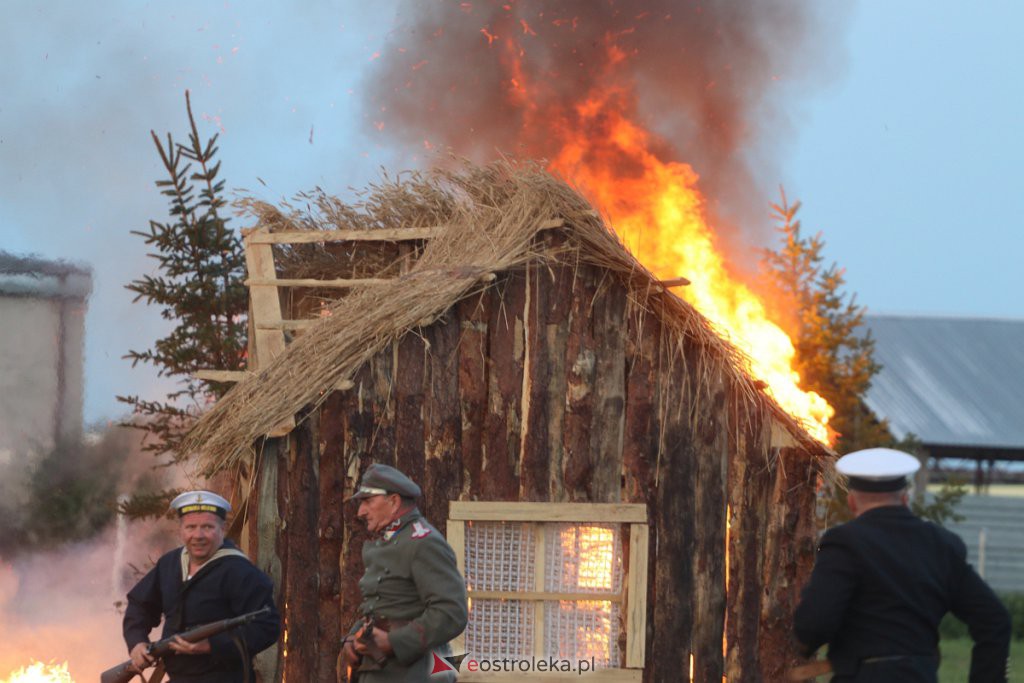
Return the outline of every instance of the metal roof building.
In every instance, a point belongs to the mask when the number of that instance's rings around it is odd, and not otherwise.
[[[876,342],[875,358],[883,367],[873,381],[866,400],[868,406],[878,417],[887,419],[894,436],[901,438],[914,433],[932,457],[970,458],[976,460],[1024,460],[1024,320],[872,315],[865,320]]]

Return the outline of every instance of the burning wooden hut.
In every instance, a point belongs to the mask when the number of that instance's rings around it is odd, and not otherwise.
[[[269,676],[295,681],[332,681],[341,633],[356,617],[363,531],[343,501],[371,460],[393,464],[420,482],[425,492],[422,508],[456,548],[472,601],[461,680],[504,680],[491,663],[503,659],[532,680],[556,680],[535,662],[591,662],[595,680],[648,681],[711,680],[776,680],[792,658],[788,618],[813,559],[815,487],[829,450],[808,435],[745,369],[745,359],[693,308],[637,263],[583,198],[565,184],[534,167],[501,165],[404,177],[372,188],[357,207],[317,193],[302,210],[245,202],[259,224],[246,234],[252,307],[253,369],[198,423],[187,444],[201,454],[208,472],[238,469],[248,498],[241,535],[251,554],[277,579],[288,634]]]

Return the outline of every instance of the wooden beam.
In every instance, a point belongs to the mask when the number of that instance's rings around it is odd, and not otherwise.
[[[319,323],[323,319],[306,319],[292,320],[284,320],[262,321],[256,324],[256,329],[265,330],[305,330]]]
[[[259,370],[266,368],[274,358],[284,352],[286,344],[282,331],[260,329],[258,325],[260,320],[282,320],[282,314],[278,292],[276,286],[250,288],[251,314],[255,323],[255,358],[251,354],[248,360],[252,369]],[[272,247],[268,244],[253,242],[253,239],[270,233],[261,229],[248,232],[243,237],[245,251],[247,271],[250,277],[272,280],[276,277]],[[282,436],[288,433],[295,425],[294,418],[290,417],[270,433],[271,437]]]
[[[449,514],[450,519],[482,521],[570,522],[587,523],[647,523],[647,508],[645,504],[516,502],[452,501]]]
[[[643,667],[645,662],[645,650],[646,634],[649,531],[648,524],[630,524],[630,549],[627,581],[626,628],[626,642],[625,663],[627,667]]]
[[[448,520],[446,528],[446,538],[456,557],[459,572],[461,576],[465,577],[465,523],[461,521]],[[461,654],[466,652],[465,644],[466,636],[465,630],[451,642],[452,653]]]
[[[264,230],[254,231],[247,241],[252,244],[300,244],[330,242],[359,241],[396,242],[424,240],[436,237],[444,231],[444,226],[431,226],[429,227],[386,229],[354,230],[311,230],[268,232]],[[540,229],[552,229],[564,226],[564,219],[550,219],[541,224]]]
[[[275,278],[263,278],[255,277],[245,280],[244,284],[249,287],[258,286],[291,287],[304,287],[328,289],[339,289],[363,286],[376,286],[392,284],[396,281],[392,278],[335,279],[323,280],[312,278],[295,279]]]
[[[354,241],[365,241],[394,242],[429,239],[437,236],[444,229],[440,227],[425,227],[423,228],[375,229],[367,230],[339,230],[321,231],[317,230],[299,231],[284,231],[260,234],[253,239],[252,244],[301,244],[327,242]]]
[[[467,593],[470,598],[481,600],[509,600],[532,601],[599,601],[617,603],[625,602],[624,594],[618,593],[557,592],[545,591],[496,591],[468,590]]]
[[[197,379],[205,381],[232,383],[241,381],[254,373],[247,371],[215,370],[216,369],[202,369],[196,371],[193,376]]]

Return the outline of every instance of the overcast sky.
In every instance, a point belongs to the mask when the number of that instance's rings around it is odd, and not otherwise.
[[[86,357],[86,420],[95,421],[120,414],[114,394],[137,393],[154,398],[160,387],[150,371],[130,370],[121,357],[130,348],[144,349],[165,330],[155,312],[132,302],[123,284],[151,270],[141,240],[128,233],[164,216],[164,203],[152,183],[162,175],[148,131],[185,133],[184,90],[189,89],[204,135],[220,130],[222,171],[230,188],[247,188],[275,200],[318,185],[337,194],[374,180],[381,166],[395,171],[422,163],[419,149],[387,147],[388,138],[369,124],[362,98],[374,60],[396,25],[397,2],[297,2],[298,12],[279,2],[73,2],[0,0],[5,20],[0,49],[0,249],[89,264],[94,270],[94,292],[89,304]],[[808,71],[828,62],[827,75],[785,102],[786,132],[771,145],[780,177],[766,180],[802,200],[804,228],[824,234],[829,258],[845,266],[849,288],[871,312],[1024,318],[1021,218],[1024,206],[1018,167],[1024,154],[1024,93],[1019,72],[1024,50],[1018,34],[1024,11],[1010,0],[873,2],[849,3],[821,41],[823,53],[809,56]]]

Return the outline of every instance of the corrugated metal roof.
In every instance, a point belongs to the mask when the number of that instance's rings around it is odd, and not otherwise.
[[[872,382],[866,401],[876,415],[888,419],[894,435],[901,438],[912,432],[926,445],[984,448],[1024,449],[1024,320],[1014,320],[872,315],[865,319],[876,341],[875,359],[884,367]]]

